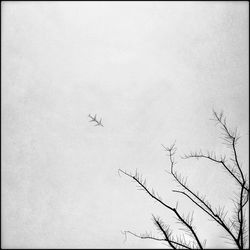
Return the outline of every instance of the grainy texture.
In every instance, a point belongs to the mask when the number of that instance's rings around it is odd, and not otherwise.
[[[165,211],[139,192],[135,192],[133,185],[116,173],[119,168],[143,173],[149,185],[157,190],[164,199],[175,204],[177,195],[171,192],[172,178],[163,171],[169,168],[169,162],[160,144],[168,145],[176,140],[180,154],[193,149],[210,149],[222,154],[226,149],[221,146],[218,131],[211,120],[211,109],[224,110],[230,125],[237,126],[242,136],[238,144],[239,156],[244,171],[248,172],[249,126],[248,106],[249,102],[248,55],[248,2],[45,2],[3,2],[1,4],[2,18],[2,195],[2,248],[153,248],[167,247],[160,242],[136,239],[130,236],[125,243],[121,230],[130,230],[137,233],[150,230],[157,235],[152,225],[151,212],[165,219]],[[231,180],[211,164],[190,163],[180,164],[177,157],[178,171],[187,176],[192,188],[206,194],[217,205],[232,206],[228,199],[232,191],[223,187],[232,185]],[[194,221],[202,239],[207,237],[207,247],[230,247],[219,237],[218,228],[194,210]],[[179,207],[183,212],[192,210],[193,206],[184,199],[179,198]],[[89,120],[88,114],[100,116],[104,126],[94,126]]]

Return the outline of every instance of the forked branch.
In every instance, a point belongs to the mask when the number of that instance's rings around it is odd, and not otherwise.
[[[134,175],[128,173],[120,169],[119,170],[119,171],[136,181],[142,189],[143,190],[152,198],[174,213],[179,221],[189,230],[192,236],[195,240],[197,244],[197,246],[201,249],[203,249],[203,247],[198,237],[191,224],[188,223],[179,213],[176,208],[172,207],[165,203],[158,197],[157,198],[153,191],[151,193],[144,183],[143,180],[140,179],[138,173],[137,173]],[[168,241],[167,238],[166,239],[171,247],[171,242]]]
[[[234,234],[231,231],[226,223],[222,214],[216,213],[213,209],[209,202],[204,199],[206,198],[199,197],[201,196],[197,193],[193,192],[188,186],[186,180],[184,183],[180,177],[174,169],[174,163],[175,165],[174,159],[174,155],[176,151],[175,143],[170,146],[171,147],[166,147],[162,145],[167,152],[170,160],[171,168],[171,174],[174,178],[177,183],[185,190],[189,193],[177,190],[172,190],[175,192],[180,193],[184,195],[189,198],[192,202],[208,215],[221,226],[224,228],[224,229],[230,236],[237,245],[238,241]]]
[[[223,139],[232,152],[232,157],[229,159],[234,163],[231,166],[225,156],[217,157],[215,153],[210,152],[204,153],[202,151],[192,152],[181,157],[185,159],[195,158],[208,160],[222,166],[236,182],[240,189],[239,195],[237,192],[237,197],[234,201],[235,209],[232,218],[228,218],[227,214],[224,210],[224,208],[213,208],[209,201],[198,193],[193,191],[187,184],[187,180],[175,171],[174,166],[176,163],[174,157],[176,150],[175,143],[168,147],[162,145],[168,154],[170,162],[170,173],[182,190],[171,190],[185,196],[197,207],[207,214],[214,221],[225,230],[227,238],[229,238],[236,245],[238,249],[245,249],[247,233],[246,228],[245,209],[249,199],[249,185],[240,165],[237,152],[236,145],[240,137],[239,136],[237,130],[232,131],[228,126],[226,119],[223,114],[223,112],[219,113],[213,111],[214,119],[221,128],[223,132]],[[138,184],[140,189],[145,191],[151,198],[159,203],[169,210],[174,213],[179,223],[181,223],[186,231],[193,239],[192,245],[188,242],[177,237],[173,237],[170,227],[165,225],[159,218],[153,217],[154,224],[164,237],[162,238],[157,238],[149,234],[139,235],[126,230],[124,234],[128,233],[142,239],[150,239],[158,241],[166,241],[172,249],[182,248],[187,249],[192,249],[196,248],[203,249],[203,245],[200,241],[192,225],[193,216],[189,216],[185,217],[179,213],[177,206],[173,207],[163,201],[159,195],[155,194],[154,190],[150,191],[146,184],[146,180],[142,179],[137,172],[133,175],[119,169],[119,171],[133,180]]]

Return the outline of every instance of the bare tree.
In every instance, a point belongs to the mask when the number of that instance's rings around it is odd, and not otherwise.
[[[233,200],[234,208],[233,215],[229,218],[223,208],[214,208],[204,195],[192,190],[187,183],[187,179],[182,177],[174,168],[175,162],[174,156],[176,152],[176,148],[175,143],[169,147],[162,145],[168,154],[170,162],[170,173],[174,179],[181,188],[181,190],[171,190],[174,192],[181,194],[193,203],[196,207],[202,211],[223,229],[226,234],[226,238],[230,240],[233,245],[239,249],[243,249],[247,248],[247,241],[248,237],[246,215],[246,209],[249,198],[249,187],[247,181],[247,176],[243,173],[242,168],[239,162],[236,146],[240,137],[237,130],[230,130],[223,112],[219,113],[213,110],[213,120],[221,127],[224,144],[231,149],[231,154],[229,158],[225,155],[221,156],[217,156],[215,152],[209,152],[204,153],[200,150],[184,155],[181,159],[187,159],[194,158],[207,160],[219,165],[223,168],[236,183],[237,187],[237,195]],[[173,207],[164,202],[158,194],[148,188],[145,180],[141,177],[137,171],[134,175],[123,170],[119,169],[120,172],[132,179],[139,185],[140,189],[145,191],[151,198],[159,203],[167,209],[171,211],[179,223],[184,227],[186,234],[181,236],[182,237],[174,235],[169,225],[165,225],[163,221],[158,217],[152,216],[153,221],[156,227],[162,236],[161,238],[155,237],[150,233],[141,234],[139,235],[130,231],[124,231],[125,236],[128,233],[136,237],[143,239],[151,239],[157,241],[167,242],[169,246],[174,249],[201,249],[205,248],[205,241],[201,242],[198,235],[193,225],[193,213],[186,216],[180,214],[177,206]],[[191,240],[187,240],[186,236],[191,236]]]

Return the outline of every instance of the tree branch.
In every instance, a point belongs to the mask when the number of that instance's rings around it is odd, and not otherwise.
[[[201,152],[199,153],[195,152],[191,152],[191,153],[187,155],[188,154],[183,155],[185,156],[181,158],[184,159],[195,158],[199,159],[197,158],[204,158],[212,161],[219,164],[222,164],[223,166],[236,181],[242,186],[243,184],[235,175],[232,170],[231,170],[226,166],[225,161],[224,159],[219,160],[214,157],[213,158],[210,154],[206,155]],[[249,192],[249,189],[246,187],[244,187],[245,190]]]
[[[237,239],[234,235],[230,230],[223,220],[218,214],[214,212],[209,204],[203,200],[189,188],[186,184],[181,181],[180,180],[176,173],[176,172],[173,171],[174,162],[173,155],[174,155],[176,151],[175,142],[173,145],[168,148],[162,145],[169,154],[169,156],[171,167],[171,173],[174,178],[177,182],[179,184],[186,190],[191,194],[198,200],[202,203],[201,204],[205,206],[205,208],[201,210],[205,211],[206,209],[211,212],[206,212],[218,223],[222,226],[233,239],[236,244],[239,245],[239,243]],[[193,203],[197,205],[197,202],[195,202]],[[194,200],[189,197],[192,201]]]
[[[152,198],[160,203],[165,207],[174,212],[177,217],[189,230],[195,239],[200,249],[203,249],[202,245],[199,239],[192,226],[187,223],[181,216],[176,209],[176,208],[171,207],[165,203],[160,199],[158,198],[148,190],[148,188],[138,179],[138,175],[132,176],[134,175],[129,174],[126,172],[120,169],[118,170],[122,172],[122,173],[128,176],[137,182],[151,197]]]
[[[249,186],[246,180],[247,178],[244,174],[239,163],[238,156],[236,148],[236,144],[239,138],[237,130],[231,131],[227,125],[226,118],[224,117],[223,112],[219,113],[213,110],[214,119],[223,131],[222,135],[225,142],[232,151],[232,158],[229,159],[234,163],[226,162],[226,156],[218,158],[215,153],[208,151],[206,155],[201,152],[203,151],[191,153],[181,158],[185,159],[192,158],[203,158],[221,165],[237,183],[240,187],[240,195],[237,191],[237,198],[233,200],[235,207],[232,219],[227,217],[224,208],[212,208],[212,207],[208,200],[197,192],[192,191],[187,184],[187,180],[183,178],[180,174],[174,170],[174,166],[176,163],[174,159],[174,155],[176,151],[175,143],[168,147],[163,146],[168,153],[170,164],[170,173],[174,178],[174,180],[185,190],[171,190],[174,192],[182,194],[208,215],[225,230],[227,234],[226,237],[240,249],[243,249],[246,243],[246,230],[245,207],[249,200]],[[138,235],[129,231],[125,231],[125,235],[129,233],[141,239],[150,239],[158,241],[164,241],[168,242],[169,246],[174,249],[181,247],[187,249],[197,248],[204,249],[192,225],[193,216],[189,217],[189,214],[186,218],[178,212],[177,207],[173,207],[162,201],[161,197],[157,193],[155,194],[154,190],[150,191],[147,187],[146,182],[136,171],[135,175],[130,174],[120,169],[117,171],[126,175],[138,184],[139,189],[144,191],[153,199],[174,213],[179,223],[184,224],[184,229],[194,240],[187,243],[185,237],[183,238],[173,237],[169,227],[164,225],[164,224],[160,219],[153,216],[154,223],[159,231],[163,234],[164,238],[156,238],[151,235]],[[96,117],[89,117],[94,120]]]
[[[224,118],[224,115],[222,111],[219,115],[216,111],[213,110],[213,114],[217,123],[219,123],[222,129],[226,133],[224,138],[229,145],[232,146],[234,158],[234,160],[238,169],[239,170],[242,181],[240,182],[241,184],[242,185],[245,180],[244,175],[239,164],[236,149],[236,144],[238,140],[240,137],[237,132],[237,130],[235,130],[235,132],[230,131],[228,127],[226,122],[226,118]],[[249,189],[246,190],[249,192]]]
[[[167,241],[166,238],[158,238],[148,235],[139,235],[130,231],[124,231],[124,234],[128,233],[138,238],[143,239],[149,239],[157,241]],[[173,244],[177,245],[181,247],[183,247],[187,249],[191,249],[190,247],[176,241],[171,240],[171,244]]]

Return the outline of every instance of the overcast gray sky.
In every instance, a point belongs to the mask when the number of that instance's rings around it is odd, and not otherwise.
[[[126,242],[121,230],[130,230],[136,233],[152,232],[155,236],[159,235],[152,222],[152,214],[158,215],[168,224],[174,227],[172,214],[153,201],[143,191],[137,191],[136,185],[126,176],[118,176],[118,168],[133,172],[137,169],[147,180],[149,187],[153,187],[162,196],[163,200],[174,206],[178,200],[182,213],[194,212],[194,224],[202,241],[207,239],[207,247],[233,247],[224,243],[223,232],[201,212],[193,207],[187,200],[171,192],[177,186],[165,170],[169,170],[169,160],[160,144],[169,145],[176,141],[177,150],[176,158],[177,162],[176,169],[188,178],[188,182],[192,188],[205,194],[215,206],[224,205],[229,208],[233,205],[229,199],[236,184],[219,166],[202,161],[181,160],[179,156],[196,149],[215,150],[219,154],[225,152],[225,146],[221,144],[220,131],[211,120],[213,108],[219,111],[224,110],[229,125],[233,128],[237,126],[241,134],[238,149],[244,171],[248,174],[249,130],[249,93],[248,2],[117,2],[1,2],[2,17],[2,248],[162,248],[166,246],[159,242],[137,239],[129,235]],[[88,113],[103,119],[104,127],[94,126],[89,122]]]

